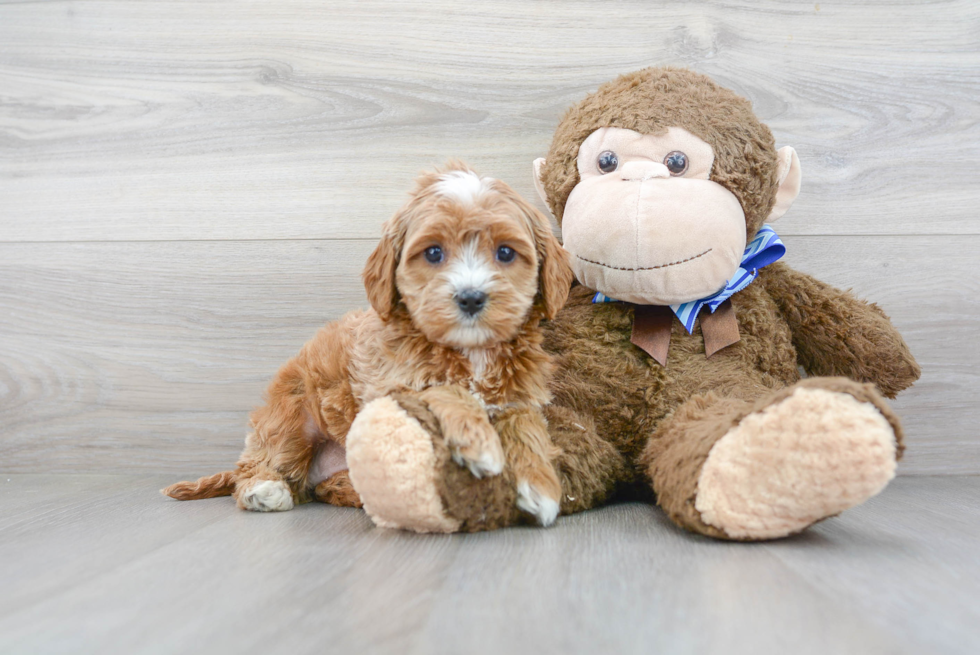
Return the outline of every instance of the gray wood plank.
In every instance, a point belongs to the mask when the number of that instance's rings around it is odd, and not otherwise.
[[[0,598],[0,615],[6,615],[112,571],[131,559],[178,540],[187,534],[233,516],[226,510],[220,513],[214,503],[186,504],[176,521],[166,521],[176,510],[173,504],[157,502],[153,495],[159,487],[140,476],[9,476],[3,476],[0,522],[0,556],[5,562],[0,573],[4,590]]]
[[[453,652],[452,644],[475,643],[487,652],[732,653],[852,653],[905,652],[902,644],[885,630],[871,629],[864,619],[844,612],[764,551],[694,538],[671,525],[658,509],[641,505],[624,505],[567,518],[561,527],[572,534],[551,531],[505,542],[494,534],[459,552],[447,585],[456,592],[442,595],[418,644],[417,652]],[[489,579],[472,575],[478,569],[498,572]]]
[[[840,608],[857,613],[890,630],[912,612],[918,619],[905,625],[902,633],[917,642],[933,644],[928,652],[976,652],[980,637],[980,570],[976,553],[980,520],[980,477],[952,477],[926,478],[926,484],[912,484],[900,479],[879,496],[871,499],[861,511],[845,512],[837,519],[823,523],[811,534],[792,541],[775,543],[766,547],[797,574],[826,596],[840,599]],[[969,636],[959,632],[955,626],[974,625]],[[942,602],[922,602],[929,598],[942,598]]]
[[[272,373],[307,340],[321,324],[365,303],[358,272],[373,241],[105,243],[83,244],[0,244],[0,350],[0,471],[103,472],[124,470],[167,471],[182,475],[225,467],[236,459],[246,427],[246,413],[257,404]],[[980,445],[974,435],[980,415],[974,399],[980,389],[980,352],[973,345],[980,326],[980,290],[974,271],[980,237],[787,237],[790,264],[880,303],[904,334],[924,369],[923,379],[895,402],[908,430],[909,449],[902,473],[980,473]]]
[[[0,493],[3,497],[0,507],[0,535],[5,535],[28,523],[35,523],[42,514],[47,512],[53,507],[63,507],[75,501],[76,497],[100,495],[122,484],[131,484],[132,478],[123,481],[117,476],[93,474],[52,476],[45,474],[38,474],[27,476],[15,474],[0,474]]]
[[[976,583],[980,570],[973,547],[979,537],[980,478],[951,476],[900,478],[876,499],[793,538],[766,544],[733,544],[696,537],[673,527],[658,509],[638,504],[620,505],[561,519],[553,529],[524,528],[477,535],[423,536],[373,528],[362,512],[312,504],[284,514],[240,513],[227,498],[181,504],[155,495],[160,476],[89,477],[90,489],[75,487],[75,498],[61,509],[38,513],[14,534],[0,533],[0,577],[6,589],[0,611],[0,649],[4,652],[314,652],[431,653],[552,652],[903,653],[924,652],[969,653],[980,637]],[[48,476],[13,476],[25,490],[52,486]],[[0,493],[0,521],[20,508],[10,495]]]
[[[783,223],[786,234],[977,234],[980,61],[976,27],[980,6],[966,0],[946,2],[777,3],[756,1],[575,3],[507,1],[489,4],[461,4],[442,0],[392,4],[380,2],[335,3],[27,2],[0,4],[0,83],[5,92],[0,115],[0,239],[7,241],[347,238],[377,236],[379,224],[400,204],[416,171],[455,155],[533,196],[529,162],[546,152],[556,121],[567,106],[616,74],[655,64],[677,64],[701,70],[749,97],[781,143],[798,147],[805,172],[804,193]]]

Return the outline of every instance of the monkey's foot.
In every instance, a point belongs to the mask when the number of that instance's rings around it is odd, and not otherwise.
[[[894,476],[897,457],[896,434],[892,425],[872,402],[863,402],[849,393],[810,385],[797,387],[791,395],[745,417],[714,444],[699,475],[695,506],[704,522],[719,529],[732,538],[751,540],[777,538],[795,533],[818,521],[857,505],[880,492]]]

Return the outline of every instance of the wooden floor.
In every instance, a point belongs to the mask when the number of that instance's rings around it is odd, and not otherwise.
[[[638,504],[619,505],[562,519],[552,529],[512,529],[477,535],[423,536],[375,528],[361,511],[312,504],[279,515],[239,512],[229,498],[180,503],[156,494],[165,477],[12,475],[0,478],[0,653],[18,653],[638,653],[818,654],[976,653],[980,645],[980,476],[902,477],[878,497],[795,538],[761,545],[710,541],[675,529],[656,508]]]

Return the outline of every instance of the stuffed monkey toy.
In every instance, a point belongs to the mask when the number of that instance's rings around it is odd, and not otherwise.
[[[920,371],[902,338],[881,309],[776,261],[786,251],[770,225],[788,210],[800,189],[800,163],[792,147],[775,148],[772,132],[756,118],[748,101],[698,73],[676,68],[650,68],[618,77],[568,110],[558,125],[548,156],[534,163],[536,187],[557,220],[577,278],[566,306],[545,328],[545,345],[557,364],[546,414],[562,485],[561,514],[580,512],[618,497],[649,498],[685,529],[725,540],[763,540],[787,536],[860,503],[881,491],[893,477],[904,446],[899,420],[885,402],[917,380]],[[487,530],[529,520],[516,506],[513,476],[508,472],[479,480],[451,460],[437,425],[422,404],[383,398],[363,408],[348,436],[348,463],[353,483],[376,524],[408,529]],[[416,507],[414,496],[440,500]]]

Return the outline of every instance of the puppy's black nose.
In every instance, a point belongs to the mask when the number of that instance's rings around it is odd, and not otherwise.
[[[456,295],[455,300],[464,313],[470,316],[474,316],[482,310],[486,302],[487,296],[485,292],[474,289],[466,289]]]

